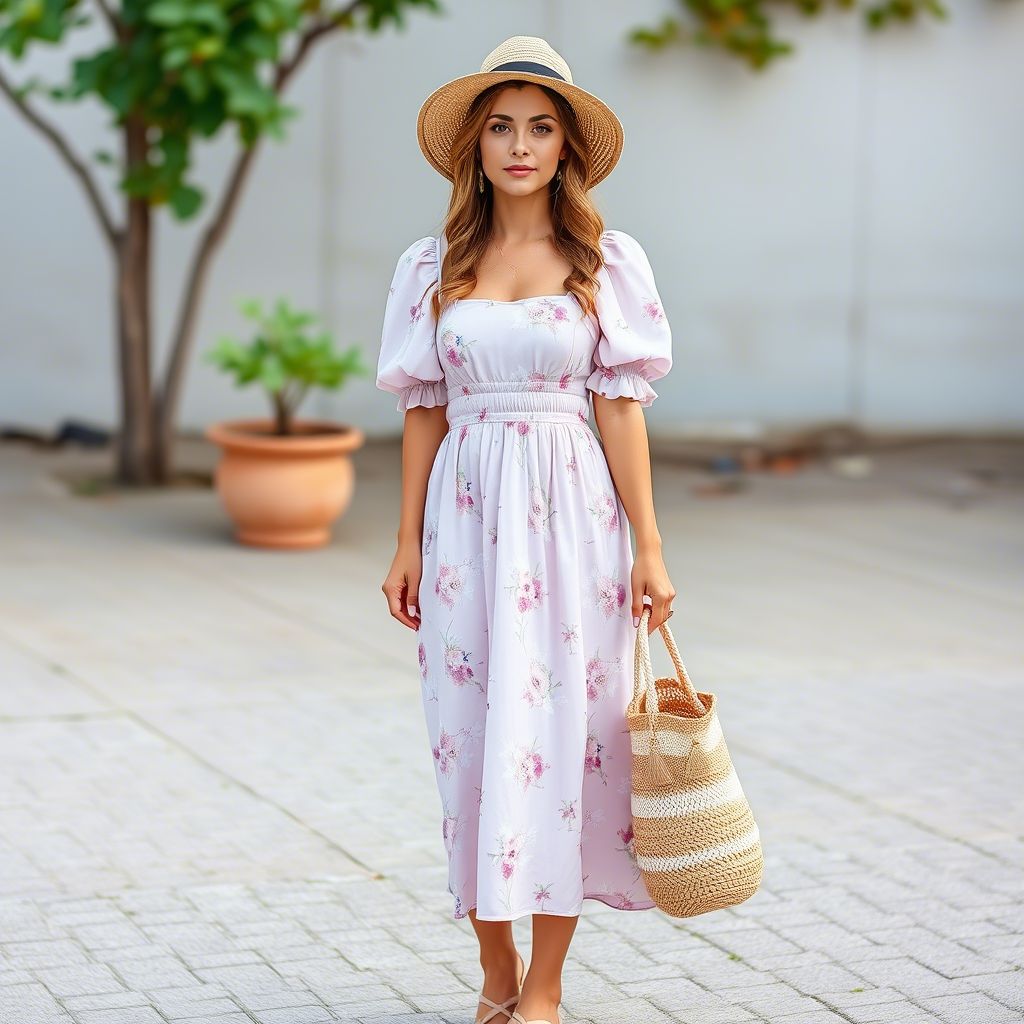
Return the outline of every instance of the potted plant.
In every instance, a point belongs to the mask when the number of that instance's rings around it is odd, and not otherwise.
[[[207,360],[234,376],[237,387],[258,383],[268,395],[273,407],[273,418],[219,422],[209,426],[204,434],[223,449],[213,478],[222,503],[235,524],[237,540],[248,545],[287,549],[317,547],[329,542],[331,525],[349,506],[354,488],[354,468],[350,454],[364,444],[364,434],[353,426],[315,420],[296,420],[296,410],[311,387],[338,388],[353,374],[367,374],[356,345],[343,353],[336,351],[328,333],[310,334],[307,329],[317,319],[313,314],[295,310],[283,298],[266,314],[256,299],[245,299],[240,305],[241,313],[258,324],[256,335],[247,344],[224,336],[206,354]]]

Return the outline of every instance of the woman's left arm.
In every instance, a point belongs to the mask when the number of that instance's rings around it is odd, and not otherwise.
[[[631,580],[632,612],[636,626],[643,609],[645,593],[651,599],[649,634],[667,619],[675,592],[663,562],[661,537],[655,518],[649,445],[643,410],[658,398],[650,382],[666,375],[672,366],[672,334],[646,252],[637,240],[623,230],[609,229],[600,235],[604,262],[598,274],[601,283],[595,297],[600,330],[587,387],[592,393],[595,417],[613,481],[637,541]]]
[[[638,626],[645,593],[651,597],[651,614],[648,624],[649,635],[666,620],[676,591],[671,582],[663,559],[662,542],[655,515],[649,442],[643,408],[639,402],[629,397],[608,398],[595,393],[593,397],[594,413],[611,476],[636,539],[636,550],[631,577],[631,597],[634,626]]]

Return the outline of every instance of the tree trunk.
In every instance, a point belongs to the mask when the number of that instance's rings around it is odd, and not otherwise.
[[[151,209],[146,199],[129,197],[127,201],[127,217],[117,256],[117,320],[120,356],[121,416],[117,458],[117,475],[120,482],[137,486],[154,482],[154,443],[150,357],[151,337]],[[129,169],[142,165],[146,158],[145,123],[130,117],[125,128],[126,165]]]
[[[275,416],[275,434],[279,436],[288,436],[291,432],[291,419],[289,406],[285,400],[283,393],[279,391],[272,394],[273,405]]]
[[[173,467],[175,426],[188,360],[194,341],[200,305],[214,257],[227,234],[258,147],[258,139],[239,153],[218,207],[201,237],[196,253],[192,259],[183,296],[180,302],[167,368],[153,402],[154,461],[156,481],[165,483],[169,480]]]

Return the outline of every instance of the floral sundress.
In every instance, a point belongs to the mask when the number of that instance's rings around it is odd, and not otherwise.
[[[605,262],[598,274],[597,317],[586,317],[573,294],[554,294],[512,301],[461,298],[434,322],[429,298],[439,278],[439,240],[431,235],[415,240],[399,258],[386,303],[376,386],[399,396],[397,408],[445,405],[448,428],[431,467],[425,498],[417,645],[423,709],[440,801],[440,825],[456,919],[475,907],[479,920],[510,920],[532,913],[578,916],[586,898],[628,911],[653,907],[635,860],[630,814],[630,740],[624,717],[632,692],[634,642],[630,590],[633,559],[628,524],[599,439],[589,426],[589,391],[651,405],[657,396],[650,383],[666,374],[672,366],[671,334],[647,256],[637,240],[621,230],[605,230],[600,239]]]

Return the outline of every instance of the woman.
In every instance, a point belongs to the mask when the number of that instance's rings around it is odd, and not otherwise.
[[[631,746],[624,715],[631,697],[635,630],[645,602],[652,604],[648,633],[666,621],[675,592],[666,570],[653,507],[649,449],[642,409],[657,397],[650,384],[672,366],[670,332],[645,252],[628,233],[603,228],[587,191],[610,172],[622,150],[622,125],[602,101],[574,85],[568,65],[543,39],[521,35],[504,41],[485,60],[479,73],[455,79],[432,93],[419,112],[417,137],[430,163],[454,184],[443,232],[411,244],[398,260],[386,307],[376,386],[396,394],[405,417],[402,500],[397,552],[383,587],[393,617],[418,632],[423,704],[443,808],[443,832],[455,918],[469,917],[479,939],[484,978],[478,1021],[558,1022],[562,966],[585,898],[629,911],[653,907],[633,854],[630,799]],[[524,979],[510,921],[533,914],[532,962]],[[600,444],[587,422],[591,392]],[[635,528],[636,556],[631,551],[628,522]]]

